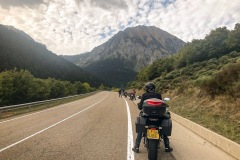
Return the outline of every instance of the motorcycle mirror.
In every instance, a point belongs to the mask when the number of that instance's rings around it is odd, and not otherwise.
[[[164,97],[164,101],[170,101],[170,98],[166,97],[165,99]]]

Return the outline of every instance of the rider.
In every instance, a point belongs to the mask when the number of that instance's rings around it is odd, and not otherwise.
[[[121,95],[122,91],[120,88],[118,92],[119,93],[119,97],[122,97],[122,93]]]
[[[162,98],[161,94],[155,92],[155,88],[156,88],[154,84],[155,83],[149,82],[145,85],[145,87],[146,93],[143,94],[140,102],[138,105],[139,110],[142,110],[142,107],[143,103],[146,99],[155,98],[163,100],[162,99]],[[139,153],[139,147],[141,142],[142,134],[144,133],[140,132],[137,135],[137,137],[135,143],[134,148],[132,148],[133,151],[137,153]],[[165,147],[165,151],[167,152],[171,152],[173,149],[171,146],[170,148],[169,139],[166,135],[163,135],[163,138]],[[170,114],[169,112],[166,116],[166,118],[170,118]]]

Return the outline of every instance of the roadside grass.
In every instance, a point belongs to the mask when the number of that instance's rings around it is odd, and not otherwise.
[[[95,94],[98,92],[92,92],[94,93],[83,94],[78,96],[65,99],[58,100],[51,102],[50,102],[43,104],[31,106],[26,107],[22,108],[15,109],[9,110],[5,110],[1,111],[0,115],[0,119],[10,118],[11,117],[15,116],[32,112],[34,112],[46,109],[57,106],[63,104],[78,100]]]
[[[181,94],[177,94],[177,90],[164,94],[165,97],[169,97],[172,99],[168,102],[170,106],[169,110],[200,125],[213,131],[239,144],[240,144],[240,105],[238,101],[234,101],[225,97],[215,97],[215,99],[211,99],[208,97],[203,95],[199,96],[199,92],[195,89],[191,89],[183,92]]]

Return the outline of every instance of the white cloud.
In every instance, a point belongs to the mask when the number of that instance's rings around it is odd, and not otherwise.
[[[77,54],[92,50],[95,47],[105,42],[120,30],[138,25],[153,25],[162,29],[186,41],[190,41],[194,39],[204,38],[211,30],[217,27],[226,26],[230,29],[233,29],[234,25],[240,22],[240,0],[231,0],[231,4],[228,0],[138,0],[107,0],[103,1],[99,0],[38,0],[33,2],[29,0],[0,0],[0,24],[11,25],[19,29],[24,31],[38,41],[46,45],[48,49],[58,54]]]

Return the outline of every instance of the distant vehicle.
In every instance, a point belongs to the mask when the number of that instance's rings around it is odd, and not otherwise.
[[[128,95],[128,93],[126,92],[124,92],[124,96],[127,97]]]
[[[135,97],[134,93],[131,92],[129,96],[130,96],[130,100],[132,100],[132,102],[135,98]]]

